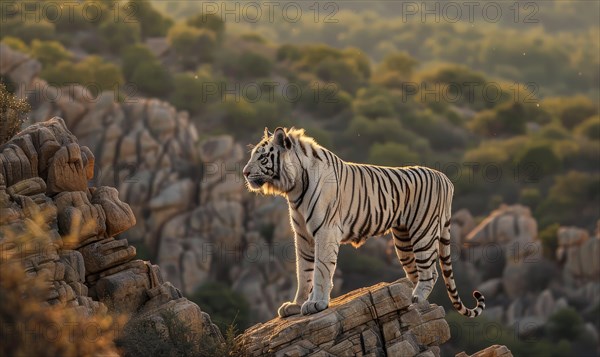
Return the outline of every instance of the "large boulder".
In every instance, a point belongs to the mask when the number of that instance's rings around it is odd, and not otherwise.
[[[600,282],[600,262],[597,258],[600,254],[600,236],[596,235],[591,238],[586,230],[575,227],[560,227],[557,233],[558,239],[557,259],[563,262],[563,275],[566,281],[569,285],[579,287],[591,282]]]
[[[328,309],[314,315],[279,318],[252,327],[236,338],[236,351],[245,356],[350,356],[361,355],[384,356],[439,356],[439,346],[450,338],[450,332],[443,308],[432,304],[419,305],[411,304],[411,293],[413,286],[406,278],[392,283],[381,283],[371,287],[357,290],[332,300]]]

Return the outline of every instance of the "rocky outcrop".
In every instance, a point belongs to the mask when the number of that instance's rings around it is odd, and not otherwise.
[[[469,355],[464,352],[457,354],[456,357],[511,357],[513,356],[510,350],[506,346],[500,345],[493,345],[485,349],[475,353],[471,355]]]
[[[119,199],[117,190],[111,187],[88,187],[88,181],[93,178],[95,157],[87,147],[79,145],[77,139],[69,132],[62,118],[54,118],[49,121],[33,125],[24,130],[0,147],[0,233],[25,229],[30,222],[43,218],[50,237],[48,242],[19,253],[28,275],[39,275],[48,281],[50,287],[46,299],[48,304],[75,308],[88,315],[105,310],[130,316],[132,321],[160,319],[166,311],[175,311],[186,322],[220,339],[220,334],[207,315],[196,305],[184,298],[178,289],[163,279],[159,267],[147,261],[136,260],[136,249],[118,235],[136,225],[136,219],[130,207]],[[0,234],[0,242],[4,246],[7,234]]]
[[[22,85],[16,93],[28,99],[32,108],[29,118],[32,123],[44,121],[53,116],[62,116],[67,127],[88,150],[95,161],[89,168],[93,170],[92,185],[116,187],[120,199],[128,203],[138,223],[121,235],[140,249],[140,253],[160,264],[162,278],[169,281],[185,294],[193,294],[202,284],[213,281],[225,282],[244,295],[254,307],[252,318],[256,321],[266,321],[282,302],[290,300],[295,290],[293,246],[293,241],[285,202],[262,199],[246,192],[240,172],[246,151],[229,135],[217,136],[200,141],[199,136],[187,113],[178,111],[167,102],[131,96],[119,101],[119,93],[103,92],[96,95],[80,85],[59,88],[53,87],[38,77],[41,67],[38,62],[4,45],[0,45],[0,75]],[[85,183],[67,180],[68,184],[81,186]],[[66,187],[53,187],[59,191]]]
[[[450,332],[443,308],[435,305],[411,305],[411,293],[413,286],[406,278],[392,283],[383,283],[367,288],[357,290],[332,300],[328,309],[314,315],[277,318],[263,324],[259,324],[247,330],[235,340],[240,354],[246,356],[415,356],[439,356],[439,345],[450,339]]]
[[[529,208],[521,205],[502,205],[495,210],[484,220],[468,234],[465,240],[465,244],[472,249],[469,257],[475,261],[479,261],[492,260],[493,256],[500,254],[504,255],[507,263],[518,263],[523,262],[526,258],[535,259],[541,256],[540,242],[537,239],[537,222],[532,216]]]
[[[578,287],[590,282],[600,282],[600,262],[597,257],[600,256],[600,236],[596,233],[594,237],[590,238],[589,233],[584,229],[573,227],[560,227],[557,234],[558,241],[557,260],[564,262],[563,269],[563,274],[566,281],[571,284]]]

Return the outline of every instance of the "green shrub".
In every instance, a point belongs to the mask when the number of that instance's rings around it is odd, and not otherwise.
[[[188,298],[192,301],[199,305],[203,311],[208,313],[215,324],[224,332],[232,323],[236,325],[241,329],[245,329],[250,323],[249,318],[250,308],[248,303],[243,295],[232,290],[227,284],[210,282],[201,286]]]
[[[351,111],[352,102],[352,98],[350,94],[343,90],[338,86],[332,83],[315,82],[303,87],[300,99],[301,106],[306,110],[312,113],[319,118],[330,119],[343,113]]]
[[[44,68],[55,65],[62,61],[69,61],[72,59],[72,55],[60,42],[54,41],[45,41],[33,40],[31,44],[31,48],[30,52],[32,56],[40,61]]]
[[[554,223],[544,228],[539,232],[538,237],[542,244],[543,249],[543,253],[546,258],[552,260],[556,260],[556,251],[558,248],[558,240],[557,233],[560,226],[558,223]]]
[[[395,117],[395,113],[393,103],[390,97],[385,95],[366,95],[366,89],[362,89],[358,92],[357,97],[353,102],[354,111],[357,115],[361,115],[371,119]]]
[[[528,117],[523,104],[519,103],[506,103],[492,110],[486,110],[478,113],[470,124],[470,128],[476,133],[488,137],[495,137],[516,135],[520,135],[526,133],[526,124]]]
[[[383,144],[377,143],[373,144],[369,151],[369,162],[375,164],[394,167],[418,164],[420,160],[419,155],[409,149],[406,145],[393,142],[388,142]]]
[[[539,189],[535,187],[526,187],[521,190],[519,195],[520,199],[519,202],[524,205],[529,207],[533,209],[538,205],[541,199],[541,194]]]
[[[568,307],[555,312],[549,319],[546,328],[546,332],[550,338],[573,340],[578,338],[583,332],[583,320],[579,313],[573,307]]]
[[[551,175],[560,171],[562,167],[562,161],[555,152],[550,142],[535,142],[522,149],[517,155],[514,162],[515,166],[519,171],[519,179],[528,182],[538,182],[542,177]]]
[[[217,42],[216,34],[212,30],[206,29],[199,29],[194,27],[182,25],[178,25],[171,28],[168,35],[169,40],[174,50],[177,54],[180,62],[185,69],[194,69],[199,64],[203,62],[208,62],[212,61]]]
[[[223,82],[204,73],[199,73],[194,75],[189,73],[179,73],[174,76],[173,85],[174,88],[170,97],[170,102],[177,108],[181,110],[187,110],[193,114],[201,113],[207,106],[217,100],[221,100],[220,87],[224,85]],[[212,94],[214,90],[217,94]]]
[[[569,97],[549,98],[544,100],[542,104],[547,110],[557,116],[564,127],[568,129],[572,129],[598,113],[597,104],[595,104],[588,98],[578,94],[577,96]]]
[[[276,55],[277,61],[284,61],[288,60],[293,62],[299,60],[302,56],[302,51],[298,46],[289,44],[284,44],[279,47]]]
[[[600,116],[596,115],[584,121],[576,127],[575,126],[574,132],[578,135],[587,138],[591,140],[600,141]]]
[[[131,80],[137,66],[149,62],[156,62],[157,59],[147,46],[142,44],[135,44],[125,49],[122,54],[122,62],[121,66],[122,72],[126,80]]]
[[[4,36],[6,37],[2,37],[2,39],[1,43],[6,45],[10,48],[18,51],[24,53],[28,53],[29,51],[27,44],[20,39],[15,37],[9,36]]]
[[[29,44],[34,40],[51,40],[55,38],[55,24],[41,18],[39,21],[22,21],[15,19],[3,20],[2,29],[2,36],[9,36],[18,38]]]
[[[66,85],[76,83],[86,86],[92,92],[108,90],[114,90],[124,83],[119,67],[111,63],[104,61],[101,57],[95,56],[88,56],[83,61],[73,64],[67,61],[61,61],[55,66],[50,67],[42,73],[49,84],[60,87]],[[91,93],[95,95],[99,93]]]
[[[380,66],[381,70],[397,72],[407,78],[410,77],[414,69],[418,63],[418,61],[405,52],[398,52],[387,55],[383,60]]]
[[[131,81],[138,89],[147,94],[153,96],[164,97],[172,91],[173,87],[173,80],[170,72],[161,64],[157,61],[147,62],[139,64],[132,75]]]
[[[233,62],[233,67],[225,68],[224,69],[228,74],[238,78],[256,78],[269,76],[273,66],[271,60],[264,56],[253,51],[245,51]]]
[[[99,28],[99,32],[106,43],[107,43],[109,50],[116,54],[120,54],[123,49],[140,41],[141,34],[140,23],[130,21],[124,18],[120,18],[116,20],[110,17],[100,24]]]
[[[146,0],[136,0],[132,1],[129,1],[127,5],[129,10],[128,11],[140,25],[141,34],[142,38],[153,37],[158,37],[165,36],[170,28],[173,24],[173,20],[167,17],[163,16],[163,14],[155,9],[150,1]]]
[[[200,29],[207,29],[215,33],[217,39],[220,43],[223,38],[225,30],[225,22],[221,18],[221,17],[215,14],[205,14],[202,13],[190,18],[186,21],[187,25]]]
[[[596,173],[588,173],[576,171],[571,171],[565,174],[555,176],[554,183],[545,198],[535,211],[535,215],[538,220],[540,226],[544,227],[554,223],[558,223],[562,225],[572,225],[585,226],[597,220],[598,212],[597,203],[600,198],[600,176]]]

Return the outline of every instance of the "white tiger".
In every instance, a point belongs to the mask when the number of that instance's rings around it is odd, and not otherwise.
[[[345,162],[304,134],[304,130],[277,128],[271,136],[265,127],[264,138],[253,148],[249,161],[243,170],[249,189],[253,191],[284,196],[288,201],[291,224],[294,232],[297,264],[297,292],[293,301],[284,303],[277,312],[282,317],[298,314],[311,314],[327,309],[329,302],[340,243],[350,243],[358,247],[370,236],[392,232],[397,255],[407,276],[414,285],[412,300],[417,303],[426,300],[439,276],[434,265],[438,257],[449,296],[458,312],[469,317],[477,317],[485,307],[485,298],[477,290],[473,294],[477,301],[477,308],[469,309],[464,306],[458,294],[452,271],[450,251],[450,222],[453,185],[445,175],[435,170],[418,166],[393,168]]]

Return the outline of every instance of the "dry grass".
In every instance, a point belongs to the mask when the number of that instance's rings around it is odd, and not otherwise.
[[[0,356],[77,356],[118,355],[113,340],[118,334],[125,319],[107,314],[84,315],[71,308],[59,305],[50,306],[45,302],[51,279],[43,269],[36,274],[26,272],[23,266],[23,259],[32,254],[42,253],[51,243],[43,214],[34,220],[26,219],[18,224],[0,226],[0,302]]]

